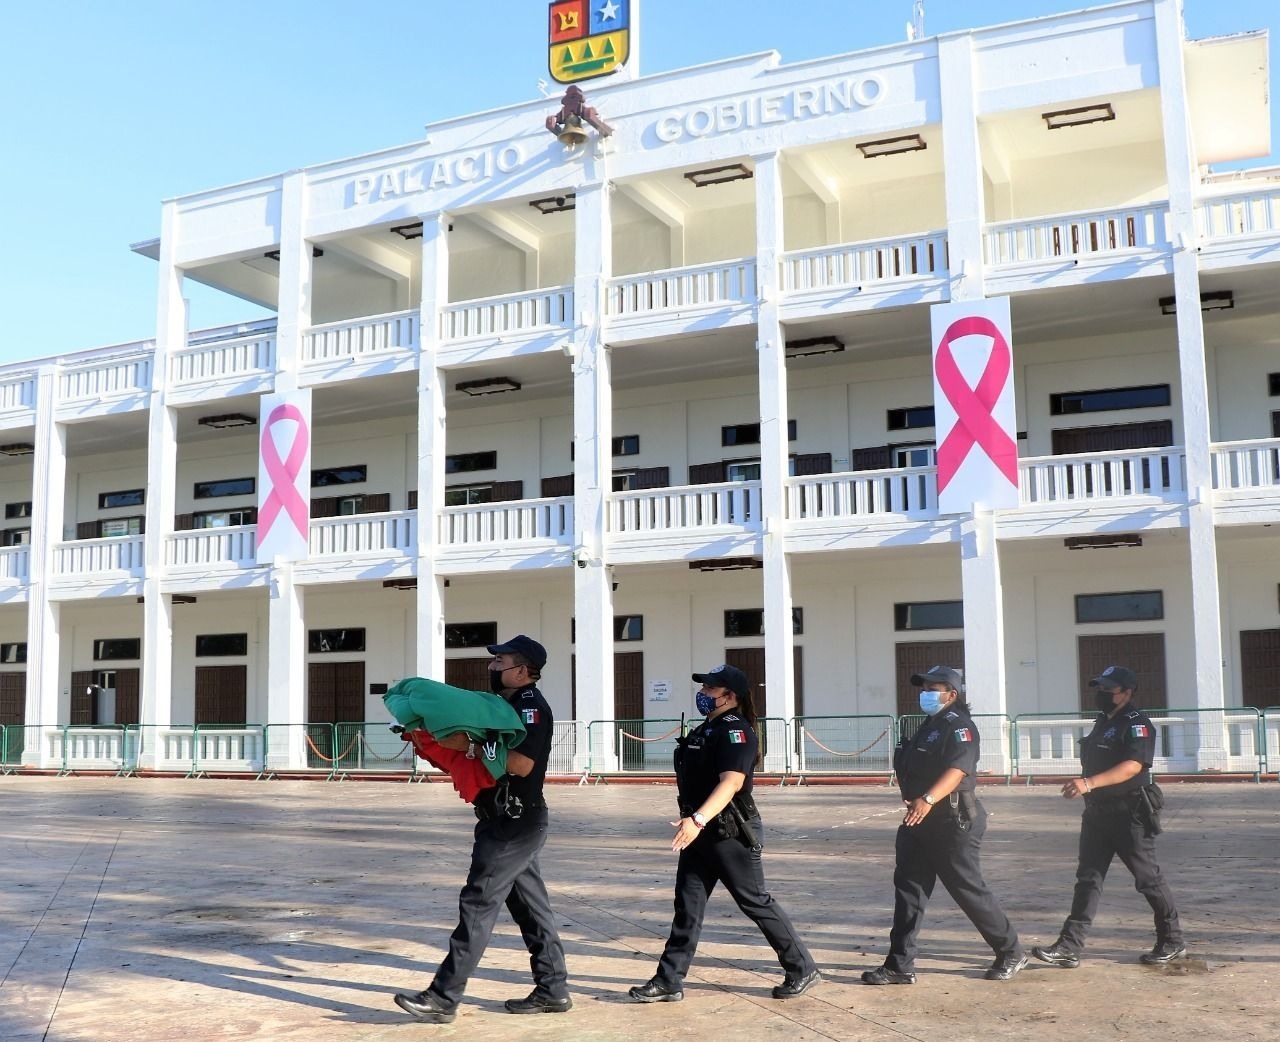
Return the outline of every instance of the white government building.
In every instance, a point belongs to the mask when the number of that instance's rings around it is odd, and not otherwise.
[[[1271,154],[1267,33],[1187,40],[1179,0],[1141,0],[794,63],[767,52],[657,75],[584,82],[587,98],[614,132],[567,145],[544,126],[558,96],[448,120],[403,146],[165,201],[158,239],[133,247],[160,265],[155,338],[1,368],[0,716],[9,766],[119,759],[122,728],[143,768],[203,756],[285,768],[324,764],[348,750],[305,742],[303,724],[369,721],[385,736],[384,686],[409,673],[484,685],[485,644],[524,631],[550,650],[542,687],[563,726],[624,719],[660,738],[693,705],[691,673],[728,660],[749,670],[765,717],[889,717],[914,710],[910,673],[939,661],[963,667],[976,713],[1073,715],[1091,702],[1083,683],[1111,662],[1133,667],[1146,706],[1211,710],[1280,705],[1280,311],[1280,167],[1218,175],[1210,166]],[[1011,298],[1020,506],[947,516],[937,508],[930,307],[943,301]],[[260,397],[302,389],[312,391],[310,558],[297,562],[256,563]],[[184,328],[185,279],[272,309],[275,319],[195,332]],[[195,727],[238,734],[248,745],[191,753]],[[589,739],[606,759],[616,747],[613,725],[595,724]]]

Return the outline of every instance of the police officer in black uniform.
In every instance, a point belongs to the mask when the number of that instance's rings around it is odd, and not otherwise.
[[[546,838],[549,815],[542,791],[552,743],[553,717],[548,704],[535,685],[548,658],[542,645],[523,633],[502,644],[490,646],[489,680],[492,690],[510,701],[526,728],[526,739],[507,754],[507,774],[475,801],[477,819],[470,871],[459,898],[459,922],[450,938],[449,951],[430,985],[420,993],[394,995],[395,1002],[419,1021],[447,1024],[456,1018],[456,1007],[484,952],[504,900],[529,952],[535,988],[526,998],[505,1001],[506,1011],[517,1014],[566,1012],[572,1007],[564,953],[537,858]],[[480,738],[462,733],[440,741],[445,746],[462,750]]]
[[[997,955],[984,977],[989,980],[1009,980],[1029,962],[1011,923],[982,878],[979,853],[988,815],[976,798],[976,772],[980,754],[980,738],[961,693],[963,684],[958,670],[934,665],[928,672],[911,676],[911,683],[922,686],[919,705],[928,718],[912,737],[904,737],[895,751],[894,764],[906,813],[896,836],[895,905],[889,955],[881,967],[862,973],[862,982],[872,985],[915,984],[916,939],[929,898],[938,879]]]
[[[746,674],[731,665],[720,665],[704,674],[691,675],[703,685],[695,700],[706,720],[679,742],[675,755],[680,816],[671,848],[679,853],[675,885],[675,912],[669,936],[656,973],[647,983],[630,988],[629,995],[638,1002],[681,1001],[683,980],[695,954],[708,898],[718,882],[722,882],[741,910],[754,922],[776,953],[785,975],[783,982],[772,989],[774,999],[798,997],[821,979],[816,964],[782,907],[766,892],[761,857],[763,830],[751,793],[758,754],[755,713]]]
[[[1069,781],[1061,788],[1064,798],[1084,797],[1075,888],[1071,909],[1055,942],[1047,947],[1033,947],[1032,954],[1042,961],[1064,968],[1076,968],[1099,902],[1108,868],[1117,854],[1134,878],[1135,888],[1146,898],[1153,911],[1157,943],[1139,959],[1149,965],[1165,964],[1186,955],[1179,918],[1170,889],[1155,859],[1155,836],[1160,829],[1158,813],[1162,799],[1158,788],[1148,782],[1155,749],[1155,730],[1149,718],[1131,704],[1137,685],[1136,675],[1126,667],[1112,665],[1091,681],[1099,714],[1089,735],[1081,741],[1082,776]]]

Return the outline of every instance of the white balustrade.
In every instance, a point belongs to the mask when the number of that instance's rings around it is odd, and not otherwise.
[[[812,520],[883,515],[932,517],[937,515],[937,491],[936,466],[874,471],[845,472],[785,479],[787,516],[791,520]]]
[[[17,546],[0,548],[0,581],[7,580],[25,582],[29,574],[29,548],[26,544]]]
[[[257,334],[191,345],[178,350],[170,356],[170,385],[178,386],[274,372],[276,339],[274,330],[268,330]]]
[[[558,545],[571,544],[573,537],[573,497],[551,498],[445,507],[439,517],[438,540],[440,546],[464,546],[493,543],[505,544],[545,540]]]
[[[1052,260],[1059,258],[1111,254],[1134,250],[1164,248],[1168,241],[1165,224],[1169,205],[1163,203],[1108,211],[1056,215],[1037,219],[1002,222],[988,225],[983,233],[986,262],[993,265]]]
[[[392,314],[367,317],[315,326],[307,330],[303,336],[303,364],[312,364],[361,358],[388,352],[416,350],[419,341],[418,334],[419,311],[411,310]]]
[[[946,233],[939,231],[916,236],[881,239],[812,249],[785,254],[782,259],[782,286],[784,291],[808,291],[844,288],[905,278],[944,274],[948,267]]]
[[[442,339],[446,341],[507,334],[515,334],[570,327],[573,321],[574,298],[571,286],[469,300],[444,306],[440,318]]]
[[[0,379],[0,412],[9,410],[34,409],[36,402],[36,374],[27,373]]]
[[[1179,446],[1132,450],[1119,453],[1097,453],[1020,459],[1018,463],[1021,503],[1026,505],[1178,494],[1185,491],[1185,454]]]
[[[118,770],[125,765],[126,749],[126,729],[121,726],[91,727],[87,725],[45,730],[47,763],[69,770]]]
[[[607,297],[607,310],[612,317],[624,317],[691,308],[753,302],[756,298],[756,269],[754,260],[749,258],[680,268],[610,279]]]
[[[312,556],[341,556],[364,553],[393,551],[412,552],[416,545],[416,510],[345,516],[312,520],[310,528],[310,551]]]
[[[1015,719],[1016,753],[1016,768],[1019,776],[1031,776],[1039,774],[1058,775],[1079,775],[1079,741],[1092,730],[1094,718],[1072,717],[1051,718],[1035,717],[1019,717]]]
[[[762,514],[760,481],[683,486],[614,493],[609,498],[609,530],[616,534],[711,528],[719,526],[759,529]]]
[[[142,576],[145,562],[144,536],[134,536],[88,539],[55,544],[53,570],[56,576],[87,576],[99,573],[116,573],[121,572]]]
[[[169,536],[166,542],[165,564],[170,567],[189,567],[228,564],[240,567],[253,567],[256,563],[256,524],[178,532]]]
[[[1233,192],[1199,200],[1195,209],[1198,233],[1206,240],[1222,240],[1261,235],[1274,235],[1280,232],[1280,185],[1248,192]]]
[[[149,347],[146,353],[66,364],[61,370],[59,382],[59,395],[62,402],[93,400],[126,394],[148,392],[151,388],[151,373],[152,355]]]
[[[1211,450],[1213,481],[1213,487],[1220,491],[1269,490],[1274,494],[1280,484],[1280,438],[1214,443]]]

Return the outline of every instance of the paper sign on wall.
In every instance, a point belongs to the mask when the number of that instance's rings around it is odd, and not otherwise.
[[[309,555],[311,448],[311,390],[262,396],[260,420],[258,488],[259,492],[256,559],[258,564],[270,564],[273,560],[294,561],[306,559]]]
[[[938,497],[940,514],[969,514],[977,507],[1000,509],[1019,506],[1016,430],[1009,298],[998,298],[933,305],[931,310]]]

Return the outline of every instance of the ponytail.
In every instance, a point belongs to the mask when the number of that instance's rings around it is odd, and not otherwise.
[[[749,690],[746,696],[737,696],[737,709],[739,713],[756,734],[757,738],[757,748],[755,766],[760,767],[762,763],[764,735],[756,713],[752,697]]]

